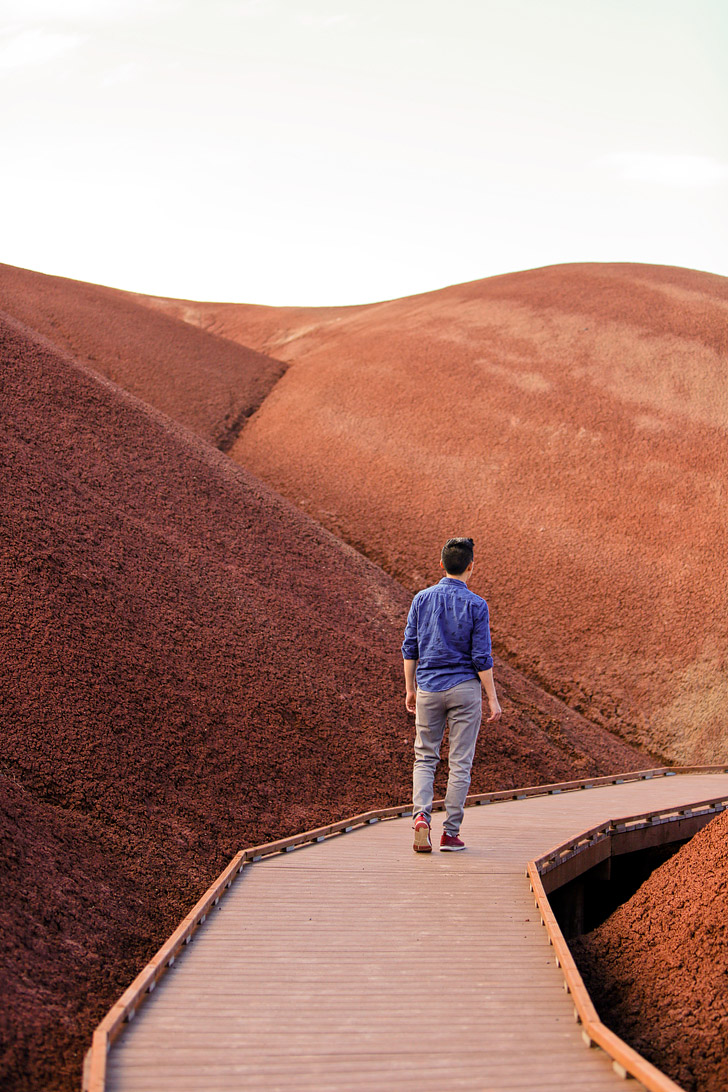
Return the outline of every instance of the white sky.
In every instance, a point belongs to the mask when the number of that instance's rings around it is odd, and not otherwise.
[[[728,275],[728,2],[722,0],[5,0],[0,0],[0,196],[3,212],[1,262],[158,295],[277,304],[367,303],[524,268],[570,261],[634,261],[687,266]]]

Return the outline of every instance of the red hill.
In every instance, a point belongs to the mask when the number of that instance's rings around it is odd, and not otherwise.
[[[54,345],[175,419],[224,450],[229,450],[247,418],[261,403],[285,369],[285,365],[221,337],[217,337],[178,318],[162,314],[141,305],[130,293],[0,264],[0,309],[49,339]]]
[[[271,308],[157,301],[153,304],[285,360],[291,366],[232,449],[232,456],[413,589],[426,582],[430,560],[441,539],[455,530],[476,538],[476,589],[490,600],[497,647],[506,657],[584,713],[673,761],[704,762],[728,760],[726,733],[728,617],[725,470],[728,465],[728,279],[669,267],[591,264],[552,267],[498,277],[372,306],[332,309]]]
[[[201,439],[11,319],[1,323],[3,537],[0,564],[2,583],[3,770],[0,779],[3,969],[2,1071],[4,1088],[77,1088],[80,1057],[93,1025],[222,865],[240,847],[381,804],[408,799],[413,725],[404,711],[399,646],[409,595],[394,580]],[[474,773],[476,789],[644,766],[646,759],[500,664],[505,723],[484,734]]]

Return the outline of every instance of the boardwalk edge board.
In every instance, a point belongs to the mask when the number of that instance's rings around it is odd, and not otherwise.
[[[587,1046],[600,1046],[612,1059],[613,1068],[622,1078],[634,1077],[650,1092],[683,1092],[679,1086],[609,1029],[601,1022],[549,902],[543,883],[543,876],[560,863],[577,854],[585,853],[600,842],[639,828],[668,823],[682,823],[694,819],[706,822],[728,807],[728,797],[724,796],[681,807],[671,807],[609,821],[580,834],[527,864],[527,874],[541,918],[565,981],[565,988],[573,1000],[576,1020],[582,1025],[582,1035]]]
[[[105,1092],[107,1055],[112,1045],[185,945],[189,943],[206,918],[245,867],[271,855],[290,852],[301,846],[323,842],[327,839],[379,821],[412,815],[411,805],[399,805],[370,811],[287,838],[240,850],[205,892],[188,914],[97,1025],[83,1063],[82,1092]],[[548,870],[549,863],[567,853],[573,854],[594,844],[594,839],[616,832],[618,824],[653,821],[663,815],[685,812],[721,802],[714,800],[679,809],[674,808],[610,822],[578,836],[528,865],[528,872],[538,907],[565,977],[566,985],[574,997],[577,1017],[583,1026],[583,1033],[588,1045],[598,1045],[612,1056],[615,1069],[637,1077],[652,1092],[682,1092],[677,1085],[601,1024],[551,909],[541,878]],[[664,767],[557,783],[470,795],[465,806],[477,806],[605,786],[684,774],[728,773],[728,765]],[[434,801],[433,810],[444,810],[444,799]],[[543,874],[538,868],[542,861],[544,865]]]

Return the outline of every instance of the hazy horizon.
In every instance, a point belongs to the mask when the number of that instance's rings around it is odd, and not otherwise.
[[[681,266],[728,276],[728,150],[727,10],[715,0],[646,0],[642,3],[516,0],[507,6],[455,0],[446,11],[434,3],[312,0],[303,7],[292,0],[212,0],[203,8],[189,0],[0,0],[0,76],[8,105],[0,125],[7,166],[0,183],[6,214],[4,263],[163,297],[286,305],[364,304],[525,269],[576,262],[623,262]]]

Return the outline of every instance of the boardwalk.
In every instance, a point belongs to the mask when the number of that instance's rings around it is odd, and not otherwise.
[[[524,874],[526,862],[579,832],[609,818],[728,794],[728,774],[689,774],[467,809],[463,832],[469,847],[466,853],[414,855],[409,819],[382,822],[248,866],[109,1054],[107,1081],[109,1092],[228,1092],[244,1090],[411,1092],[576,1090],[590,1092],[625,1089],[606,1055],[584,1045]],[[439,815],[432,828],[439,835]]]

